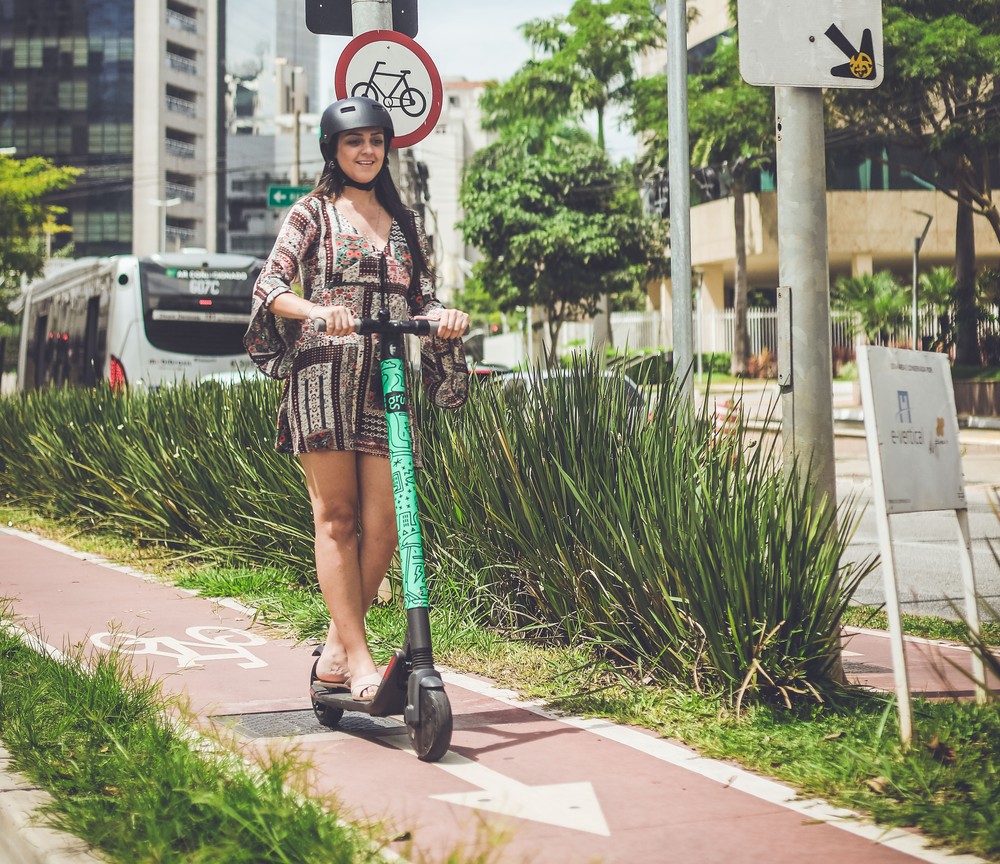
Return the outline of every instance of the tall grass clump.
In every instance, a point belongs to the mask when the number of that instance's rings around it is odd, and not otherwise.
[[[436,565],[459,574],[481,614],[495,625],[572,641],[585,640],[659,678],[679,679],[698,688],[725,693],[738,703],[747,695],[778,694],[787,704],[803,693],[818,698],[836,682],[840,614],[871,565],[841,564],[841,556],[857,523],[850,500],[836,510],[820,499],[799,466],[780,468],[773,437],[752,436],[738,413],[721,436],[704,409],[696,417],[674,382],[661,389],[649,412],[632,410],[620,379],[601,375],[595,360],[584,357],[558,386],[544,385],[537,371],[534,385],[522,390],[481,381],[461,415],[448,417],[425,411],[423,423],[432,453],[421,487]]]
[[[0,486],[8,496],[46,516],[75,520],[87,525],[116,531],[141,543],[165,543],[178,548],[210,552],[216,556],[235,555],[245,560],[271,563],[276,559],[293,568],[310,569],[312,558],[311,515],[297,461],[274,453],[273,445],[277,396],[274,381],[251,379],[236,387],[207,382],[116,394],[105,386],[94,390],[59,388],[31,391],[0,401]]]

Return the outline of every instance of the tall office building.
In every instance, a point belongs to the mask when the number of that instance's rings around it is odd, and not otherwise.
[[[0,147],[15,147],[17,158],[37,155],[85,170],[76,185],[50,200],[67,208],[66,221],[73,233],[57,237],[57,243],[73,241],[75,255],[144,254],[188,245],[223,251],[229,244],[227,189],[230,171],[226,142],[237,135],[269,135],[271,144],[250,156],[236,148],[236,158],[287,179],[294,149],[290,132],[281,133],[277,78],[281,68],[299,68],[301,98],[315,99],[319,85],[318,38],[305,29],[303,3],[293,0],[0,0]]]

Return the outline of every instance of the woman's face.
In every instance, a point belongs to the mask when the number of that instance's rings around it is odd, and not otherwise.
[[[346,176],[357,183],[366,183],[374,179],[381,169],[385,158],[385,133],[381,127],[369,127],[341,133],[337,138],[336,161]]]

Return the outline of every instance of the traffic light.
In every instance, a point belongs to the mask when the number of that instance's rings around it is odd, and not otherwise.
[[[311,32],[324,35],[354,36],[352,22],[352,0],[306,0],[306,25]],[[416,36],[418,28],[417,11],[417,0],[392,0],[392,29],[412,38]]]

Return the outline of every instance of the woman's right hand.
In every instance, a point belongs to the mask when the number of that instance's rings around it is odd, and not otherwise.
[[[326,335],[338,337],[346,336],[354,333],[354,316],[348,308],[342,305],[326,306],[315,305],[311,310],[309,317],[310,321],[321,319],[326,323]]]

